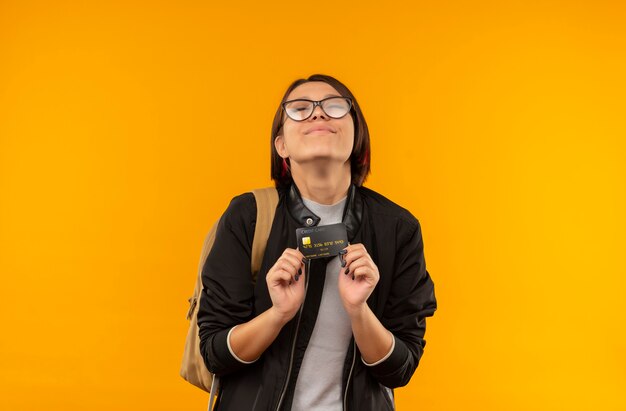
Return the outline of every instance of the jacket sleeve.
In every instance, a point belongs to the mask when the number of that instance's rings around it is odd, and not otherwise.
[[[433,315],[437,307],[436,299],[434,293],[434,285],[425,267],[424,250],[421,229],[418,221],[414,219],[415,223],[408,226],[412,228],[408,231],[405,227],[397,232],[405,234],[399,235],[391,287],[389,297],[383,312],[382,323],[394,336],[394,348],[386,359],[367,368],[372,376],[385,386],[392,388],[403,386],[407,384],[417,367],[426,343],[424,337],[426,326],[426,318]]]
[[[217,375],[228,374],[247,366],[232,354],[228,346],[228,333],[234,326],[248,321],[253,317],[254,295],[251,268],[251,250],[256,220],[256,203],[252,194],[248,193],[234,198],[220,220],[217,229],[214,243],[203,267],[202,274],[203,290],[201,294],[197,320],[198,320],[200,343],[200,351],[208,370]]]

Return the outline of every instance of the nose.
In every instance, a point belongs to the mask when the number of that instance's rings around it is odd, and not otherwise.
[[[310,120],[315,120],[319,117],[325,119],[326,119],[326,115],[323,110],[321,106],[322,105],[316,105],[314,108],[313,112],[310,117]]]

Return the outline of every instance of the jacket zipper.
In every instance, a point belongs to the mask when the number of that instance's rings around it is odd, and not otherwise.
[[[346,411],[347,409],[347,398],[348,390],[353,370],[355,364],[356,356],[356,348],[355,341],[353,341],[353,355],[352,362],[350,370],[346,384],[343,401],[343,410]]]
[[[306,299],[309,281],[310,271],[310,260],[307,260],[306,268],[305,289],[305,295],[301,306],[298,313],[298,317],[291,350],[289,366],[286,380],[280,396],[276,411],[279,411],[282,405],[290,379],[293,366],[293,360],[295,351],[295,347],[301,319],[304,306]]]

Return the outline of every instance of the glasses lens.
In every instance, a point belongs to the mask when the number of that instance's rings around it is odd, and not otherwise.
[[[300,121],[304,120],[310,116],[313,110],[313,103],[309,101],[303,100],[296,100],[285,103],[284,107],[286,114],[292,119],[296,121]]]
[[[336,118],[340,118],[346,115],[349,111],[351,107],[351,103],[349,99],[342,97],[335,97],[324,100],[321,104],[324,111],[329,117]]]

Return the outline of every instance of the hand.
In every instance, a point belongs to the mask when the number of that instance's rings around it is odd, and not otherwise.
[[[271,309],[281,323],[286,323],[294,317],[303,302],[305,293],[305,267],[303,263],[304,256],[299,250],[295,249],[287,248],[268,272],[266,276],[266,280],[268,289],[273,305]]]
[[[345,248],[347,252],[344,256],[345,265],[340,272],[338,282],[339,292],[343,305],[349,315],[357,312],[363,308],[379,280],[379,272],[377,267],[365,248],[362,244],[352,244]]]

